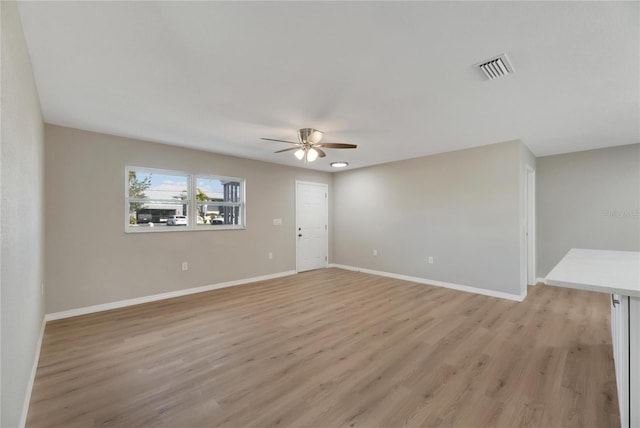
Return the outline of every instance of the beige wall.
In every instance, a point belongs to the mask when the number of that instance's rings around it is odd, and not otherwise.
[[[43,214],[43,125],[37,91],[16,3],[3,1],[1,5],[1,72],[2,116],[0,182],[1,213],[0,218],[1,249],[0,253],[1,347],[1,389],[0,426],[5,427],[14,427],[20,424],[40,335],[44,313],[42,290],[43,238],[42,222]]]
[[[50,125],[45,126],[46,227],[46,311],[50,313],[230,281],[295,270],[295,208],[294,203],[295,181],[301,180],[328,183],[331,195],[332,175],[326,173],[231,157],[205,152]],[[124,191],[125,169],[128,165],[223,175],[245,178],[247,198],[247,226],[245,230],[173,232],[124,234]],[[272,226],[273,218],[282,218],[283,226]],[[181,261],[189,262],[189,271],[181,272]],[[268,252],[273,252],[274,259],[268,260]]]
[[[516,295],[520,295],[520,176],[522,143],[518,142],[503,143],[342,172],[334,174],[334,262],[340,264],[446,282]],[[434,264],[427,264],[428,256],[434,256]],[[379,252],[376,257],[371,254],[375,248]]]
[[[640,251],[640,144],[624,146],[537,158],[537,197],[538,277],[545,277],[570,248],[579,248]]]

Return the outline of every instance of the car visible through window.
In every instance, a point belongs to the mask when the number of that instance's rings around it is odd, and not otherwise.
[[[187,221],[186,216],[182,215],[172,215],[174,216],[170,216],[167,220],[167,226],[178,226],[182,225],[186,226],[187,225]]]

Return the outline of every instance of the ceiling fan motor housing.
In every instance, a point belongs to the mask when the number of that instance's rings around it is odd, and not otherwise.
[[[303,128],[298,130],[298,137],[301,143],[306,144],[314,144],[319,143],[323,136],[323,132],[320,131],[313,128]]]

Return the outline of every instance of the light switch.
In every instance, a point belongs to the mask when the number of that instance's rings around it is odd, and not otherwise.
[[[280,218],[275,218],[277,219],[273,219],[273,224],[274,226],[278,226],[282,225],[282,219]]]

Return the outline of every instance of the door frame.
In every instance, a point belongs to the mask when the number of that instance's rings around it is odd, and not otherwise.
[[[295,220],[294,237],[295,241],[296,273],[300,272],[299,267],[299,253],[298,226],[299,222],[298,203],[299,198],[298,191],[298,187],[300,184],[305,185],[313,185],[323,187],[325,192],[325,230],[324,234],[325,248],[325,259],[324,268],[328,267],[329,237],[328,231],[329,221],[329,216],[328,195],[329,191],[327,183],[305,181],[301,180],[295,180],[294,198]]]
[[[537,283],[536,272],[536,186],[536,170],[529,165],[526,165],[525,172],[525,205],[526,227],[526,281],[528,285],[534,285]]]

